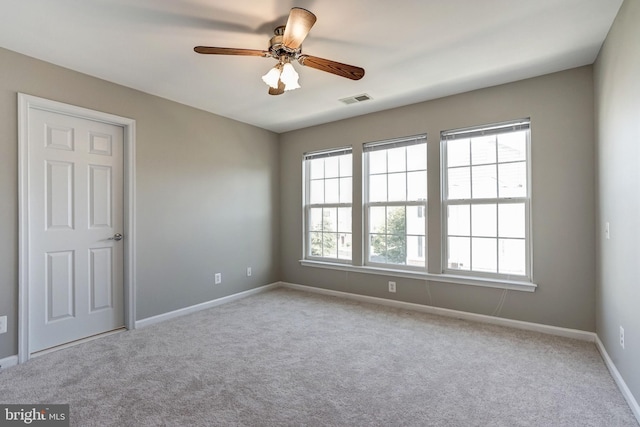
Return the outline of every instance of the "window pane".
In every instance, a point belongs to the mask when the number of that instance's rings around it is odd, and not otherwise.
[[[386,250],[386,235],[382,234],[371,234],[369,241],[369,262],[386,263],[387,261],[385,256]]]
[[[352,178],[340,178],[339,183],[340,181],[340,192],[339,203],[352,203]]]
[[[467,199],[471,197],[471,183],[470,168],[465,167],[463,168],[458,168],[448,169],[448,199]]]
[[[338,259],[345,259],[350,260],[352,257],[352,237],[351,233],[342,233],[338,235]]]
[[[402,235],[403,237],[406,232],[405,207],[387,207],[387,234]]]
[[[407,209],[407,226],[407,234],[420,235],[425,235],[425,206],[407,206],[406,211]]]
[[[386,207],[370,207],[369,212],[369,229],[370,233],[386,233]]]
[[[522,161],[526,160],[526,139],[527,131],[519,131],[521,132],[516,132],[498,135],[498,162]]]
[[[346,233],[344,232],[350,233],[352,230],[352,223],[351,225],[352,217],[352,208],[338,208],[338,226],[337,231],[339,232]]]
[[[323,257],[337,258],[337,233],[323,233]]]
[[[526,258],[525,239],[500,239],[499,242],[499,260],[500,266],[499,273],[505,274],[526,275],[526,271],[525,262]]]
[[[406,265],[425,267],[425,255],[426,251],[425,244],[425,238],[422,236],[407,236],[406,257]]]
[[[382,150],[383,151],[372,151],[368,153],[369,167],[369,174],[385,173],[387,172],[386,157],[386,151]]]
[[[340,199],[339,196],[339,179],[335,178],[330,179],[325,179],[325,203],[338,203]]]
[[[448,208],[448,226],[447,235],[468,236],[470,235],[470,205],[450,205]]]
[[[472,238],[472,270],[477,271],[495,273],[497,272],[497,239],[481,238]]]
[[[516,163],[499,164],[498,168],[499,178],[500,180],[499,197],[503,198],[512,197],[527,197],[527,191],[526,162],[518,162]]]
[[[458,139],[456,140],[447,141],[447,163],[448,167],[462,166],[466,166],[470,164],[470,160],[469,139]]]
[[[380,202],[387,201],[387,175],[374,175],[369,177],[369,201],[374,202]]]
[[[406,264],[406,228],[405,207],[387,207],[387,221],[386,252],[382,254],[386,256],[387,263],[400,264]]]
[[[499,216],[498,215],[499,220],[498,224],[499,228],[499,237],[526,238],[526,230],[525,203],[520,203],[518,204],[500,204],[498,208]]]
[[[314,231],[322,231],[322,208],[311,208],[309,215],[309,230]]]
[[[409,146],[406,148],[407,152],[407,170],[427,170],[427,160],[426,143]]]
[[[320,158],[322,159],[314,159],[309,161],[310,167],[309,165],[310,171],[310,179],[319,179],[324,178],[324,159]]]
[[[394,148],[387,150],[388,170],[389,173],[394,172],[406,171],[406,147],[400,147],[398,148]]]
[[[406,201],[406,173],[394,173],[388,175],[388,201]]]
[[[470,270],[471,263],[470,262],[470,238],[462,237],[448,237],[448,259],[447,264],[449,268],[461,270]]]
[[[491,165],[489,166],[477,166],[472,168],[472,196],[474,199],[481,198],[493,198],[497,197],[497,188],[496,165]]]
[[[340,176],[344,177],[351,176],[352,176],[352,155],[344,155],[339,157]]]
[[[483,205],[476,205],[472,206],[472,236],[491,237],[497,237],[497,206],[493,204]]]
[[[337,177],[339,172],[338,166],[339,164],[339,157],[329,157],[325,159],[325,178],[328,178]]]
[[[486,136],[474,138],[471,140],[472,162],[473,165],[482,164],[496,163],[496,138],[495,134],[490,136]]]
[[[427,199],[427,171],[419,171],[417,172],[411,172],[407,173],[407,199],[412,201],[425,200]]]
[[[313,256],[322,256],[322,233],[320,232],[311,232],[310,235],[310,255]]]
[[[402,235],[387,235],[387,244],[386,257],[387,263],[396,264],[406,264],[406,237],[403,233]]]
[[[309,201],[311,204],[315,204],[324,203],[324,180],[314,180],[310,182],[310,194]]]
[[[333,232],[337,231],[337,208],[323,208],[323,232]]]

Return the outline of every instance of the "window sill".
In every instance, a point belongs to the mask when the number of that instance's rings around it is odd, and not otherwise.
[[[448,274],[437,274],[404,270],[398,270],[367,266],[355,266],[348,264],[333,263],[321,261],[303,260],[299,260],[302,266],[328,269],[344,271],[404,278],[465,285],[514,290],[528,292],[534,292],[537,287],[535,283],[520,281],[463,276]]]

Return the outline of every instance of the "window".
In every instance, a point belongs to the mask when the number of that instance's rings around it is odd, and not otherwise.
[[[306,258],[329,260],[333,262],[349,262],[352,258],[352,156],[350,148],[304,154],[305,198],[305,250]]]
[[[530,123],[528,119],[519,121],[475,128],[448,131],[442,133],[443,165],[443,211],[445,235],[443,241],[446,273],[485,275],[492,277],[509,278],[516,276],[530,278],[531,272],[529,225],[530,195],[528,173],[529,169]]]
[[[366,264],[376,264],[413,267],[424,270],[426,266],[426,240],[427,168],[426,135],[414,137],[364,144],[365,186],[364,196],[365,202],[365,238]]]
[[[425,134],[362,144],[362,150],[347,147],[303,154],[303,213],[304,235],[301,265],[370,274],[384,274],[398,277],[529,291],[536,289],[532,274],[530,151],[531,147],[530,122],[529,118],[501,123],[441,132],[441,143],[428,149],[439,159],[431,158],[431,168],[427,166],[427,138]],[[429,208],[440,215],[428,215]],[[358,174],[353,176],[354,164]]]

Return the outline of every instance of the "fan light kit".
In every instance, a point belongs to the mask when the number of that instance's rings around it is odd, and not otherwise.
[[[277,27],[274,31],[274,35],[271,39],[269,50],[260,50],[199,46],[195,47],[194,51],[201,54],[255,56],[278,59],[278,63],[261,78],[269,87],[268,93],[272,95],[279,95],[287,91],[300,88],[298,81],[299,76],[293,66],[292,61],[296,61],[301,65],[306,66],[354,80],[359,80],[364,76],[365,72],[363,68],[345,64],[321,58],[302,54],[301,46],[303,41],[316,21],[316,16],[308,10],[300,8],[292,8],[286,25]]]

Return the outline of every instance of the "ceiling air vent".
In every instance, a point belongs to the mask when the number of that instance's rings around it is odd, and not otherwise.
[[[339,101],[347,105],[367,101],[372,99],[370,95],[366,94],[362,94],[358,95],[341,99],[339,99]]]

